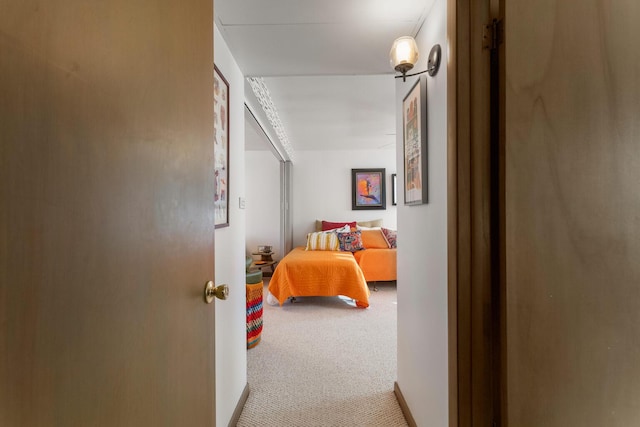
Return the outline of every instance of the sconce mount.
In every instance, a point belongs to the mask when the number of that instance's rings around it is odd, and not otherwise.
[[[415,76],[420,74],[427,73],[432,77],[436,75],[439,69],[442,53],[440,44],[434,45],[429,53],[427,66],[426,70],[410,74],[405,74],[411,70],[417,61],[419,55],[415,41],[412,37],[406,36],[395,40],[390,53],[391,63],[396,71],[402,73],[394,78],[402,78],[405,82],[407,77]]]

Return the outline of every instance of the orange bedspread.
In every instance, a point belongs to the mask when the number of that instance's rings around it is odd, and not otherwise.
[[[355,300],[357,305],[364,308],[369,306],[369,290],[364,276],[354,257],[350,252],[330,251],[305,251],[303,247],[298,247],[285,256],[278,264],[269,284],[269,292],[279,300],[281,306],[290,296],[336,296],[341,295],[349,297]]]
[[[365,277],[366,281],[392,281],[397,280],[397,248],[391,249],[367,249],[353,253]]]

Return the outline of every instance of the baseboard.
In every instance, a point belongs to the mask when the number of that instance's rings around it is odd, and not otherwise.
[[[238,422],[241,414],[250,392],[249,384],[247,383],[240,397],[232,416],[228,426],[231,427],[235,427]]]
[[[401,408],[403,414],[407,422],[410,427],[418,427],[405,400],[398,384],[396,380],[394,383],[394,393]]]

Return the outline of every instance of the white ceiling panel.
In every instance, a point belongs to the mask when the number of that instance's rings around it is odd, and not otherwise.
[[[256,25],[317,24],[340,23],[349,25],[355,22],[363,21],[367,22],[382,21],[405,21],[417,23],[431,2],[410,0],[215,0],[215,10],[217,18],[222,25]]]
[[[271,92],[273,100],[278,109],[289,138],[295,151],[328,149],[332,150],[392,148],[395,144],[395,82],[392,75],[369,76],[275,77],[265,78],[265,82]]]
[[[406,24],[396,23],[385,26],[373,34],[366,26],[358,25],[345,26],[340,24],[313,25],[265,26],[231,27],[226,29],[227,39],[239,65],[247,76],[318,75],[352,75],[393,73],[388,56],[391,43],[398,35],[409,33],[409,28]]]
[[[245,77],[263,77],[295,152],[299,150],[392,148],[395,144],[395,125],[394,80],[388,57],[390,47],[394,39],[403,35],[416,35],[433,4],[433,0],[216,0],[214,4],[216,23]]]

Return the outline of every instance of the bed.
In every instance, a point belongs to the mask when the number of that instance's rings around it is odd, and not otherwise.
[[[381,248],[375,248],[354,252],[354,257],[362,270],[367,282],[388,281],[393,281],[397,280],[397,249]]]
[[[268,289],[281,305],[290,297],[305,296],[346,296],[355,300],[358,307],[365,308],[369,306],[369,290],[363,273],[351,252],[331,251],[307,251],[302,247],[297,247],[284,257],[278,264],[270,281]]]

